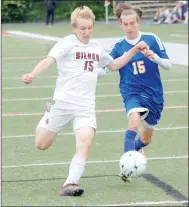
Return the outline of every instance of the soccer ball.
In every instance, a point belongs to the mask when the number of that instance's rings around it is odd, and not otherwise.
[[[119,166],[122,174],[123,173],[125,176],[130,177],[137,177],[143,174],[146,170],[147,165],[147,161],[145,157],[140,153],[136,151],[129,151],[125,153],[124,153],[121,158],[119,162]]]

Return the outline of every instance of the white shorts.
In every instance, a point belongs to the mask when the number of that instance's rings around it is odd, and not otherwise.
[[[84,127],[91,127],[95,129],[96,129],[96,122],[95,107],[76,107],[74,104],[68,103],[61,101],[55,101],[49,108],[45,113],[41,120],[40,121],[37,127],[44,128],[50,131],[57,133],[61,132],[70,122],[71,124],[72,122],[74,131],[77,129]]]

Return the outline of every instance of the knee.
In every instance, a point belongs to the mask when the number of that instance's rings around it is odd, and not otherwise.
[[[152,135],[143,135],[141,138],[141,139],[143,143],[149,145],[147,144],[151,143],[152,139]]]
[[[41,150],[45,150],[48,149],[49,146],[43,141],[36,139],[35,141],[35,145],[37,149]]]
[[[35,141],[35,145],[37,149],[41,150],[45,150],[49,148],[52,142],[50,141],[49,141],[48,137],[44,136],[42,135],[44,134],[40,134],[40,133],[36,135]]]
[[[56,133],[42,129],[38,128],[37,127],[36,132],[35,145],[37,149],[41,150],[45,150],[49,148],[51,145],[55,136],[56,136]]]
[[[134,131],[138,131],[139,125],[138,121],[133,120],[135,121],[130,122],[128,126],[128,129]]]
[[[92,139],[86,138],[82,138],[84,139],[79,140],[79,142],[77,142],[77,152],[85,156],[87,155],[91,147],[92,143]]]
[[[85,141],[87,140],[77,143],[76,152],[77,155],[83,157],[87,158],[88,157],[88,153],[91,147],[92,141],[90,140]]]
[[[94,129],[87,127],[83,128],[81,128],[77,130],[76,131],[76,154],[80,156],[87,157],[88,155],[89,149],[91,148],[92,142],[93,137],[95,132],[94,133]]]
[[[92,142],[92,140],[90,139],[86,139],[88,140],[84,140],[83,143],[83,148],[87,149],[85,150],[87,151],[91,148]]]
[[[138,129],[138,125],[131,125],[133,126],[129,126],[128,129],[134,131],[136,131],[137,133]]]
[[[129,130],[138,131],[140,120],[140,114],[138,113],[133,113],[129,116],[128,127]]]

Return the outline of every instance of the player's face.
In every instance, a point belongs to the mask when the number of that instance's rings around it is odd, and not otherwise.
[[[120,22],[120,26],[125,33],[127,38],[130,39],[134,39],[138,37],[139,33],[139,24],[137,20],[137,15],[135,14],[131,14],[133,15],[122,16]]]
[[[84,43],[88,43],[92,35],[94,26],[93,25],[93,20],[91,19],[86,20],[88,19],[86,19],[80,18],[76,20],[76,25],[77,26],[73,27],[73,31],[79,40]]]

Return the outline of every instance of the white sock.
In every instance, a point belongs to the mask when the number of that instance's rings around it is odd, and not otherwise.
[[[69,169],[69,173],[67,178],[63,186],[67,185],[69,183],[78,184],[81,177],[85,169],[86,161],[85,159],[79,156],[74,156],[71,162]]]

